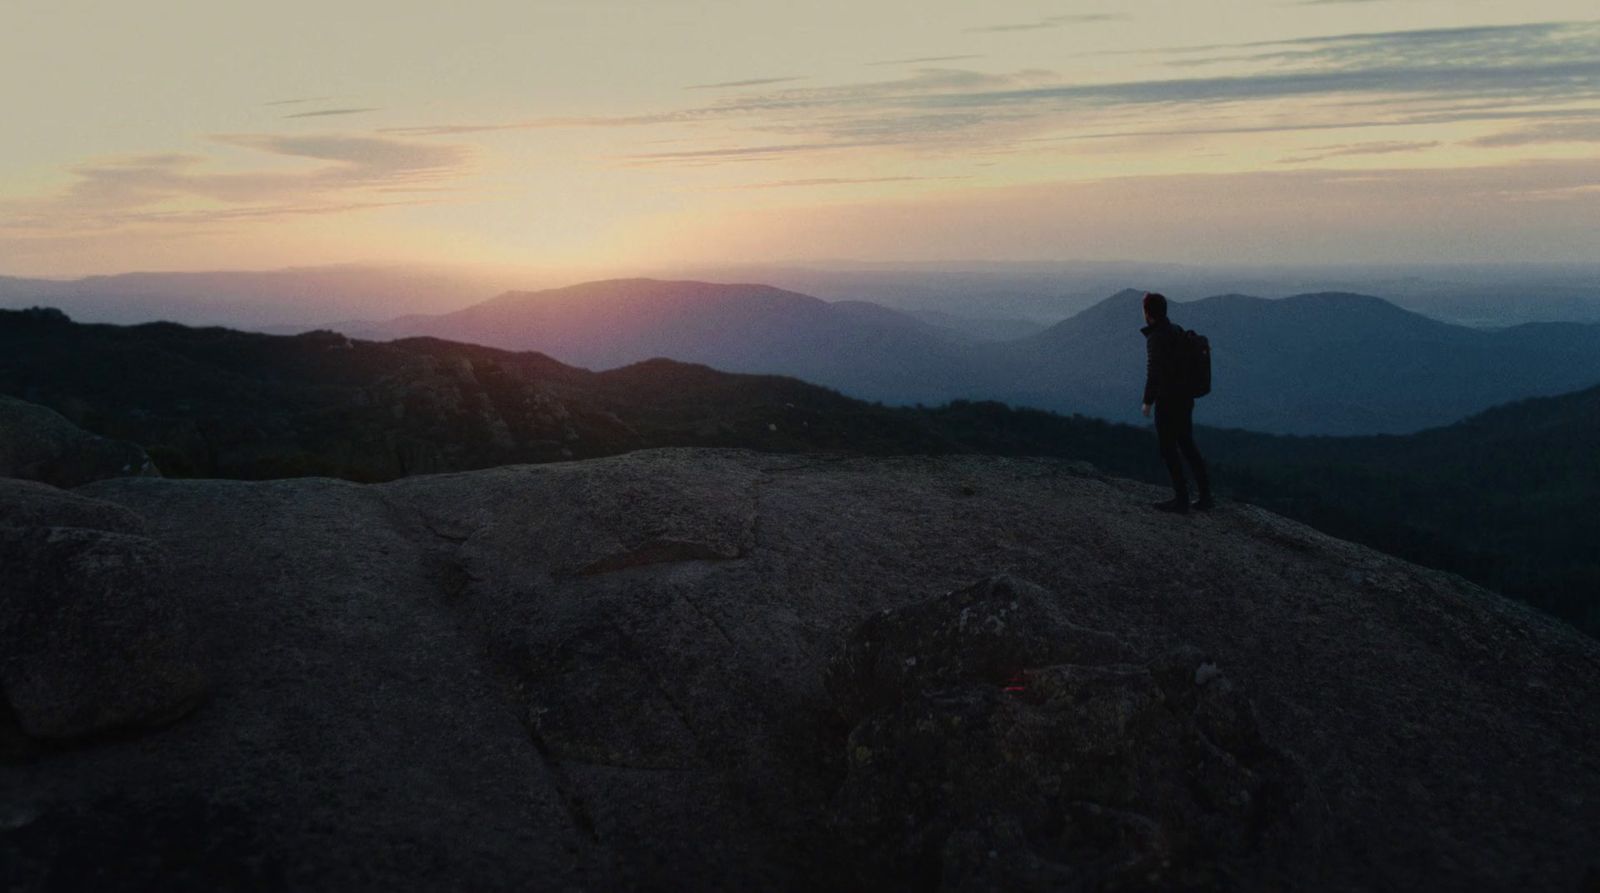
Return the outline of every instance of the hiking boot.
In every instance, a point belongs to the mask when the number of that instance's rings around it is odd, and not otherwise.
[[[1215,502],[1210,494],[1203,494],[1192,504],[1194,509],[1200,511],[1209,511],[1215,507]]]
[[[1159,511],[1178,514],[1186,514],[1189,509],[1189,503],[1187,499],[1182,499],[1175,498],[1162,502],[1154,503],[1152,507]]]

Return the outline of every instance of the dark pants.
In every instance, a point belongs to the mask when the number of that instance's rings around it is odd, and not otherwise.
[[[1195,443],[1193,436],[1193,399],[1159,400],[1154,407],[1154,417],[1161,456],[1169,471],[1176,497],[1183,501],[1188,501],[1188,491],[1181,456],[1187,459],[1195,477],[1201,498],[1210,494],[1210,485],[1206,464]]]

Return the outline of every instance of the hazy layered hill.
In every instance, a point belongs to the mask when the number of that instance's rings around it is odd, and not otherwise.
[[[1206,423],[1277,433],[1318,434],[1404,433],[1443,425],[1509,400],[1567,392],[1600,383],[1600,325],[1543,323],[1489,331],[1447,324],[1404,310],[1377,297],[1342,293],[1314,293],[1273,300],[1230,294],[1172,305],[1171,316],[1178,325],[1205,333],[1214,345],[1214,393],[1204,400],[1197,417]],[[1138,399],[1135,386],[1143,374],[1140,292],[1126,290],[1034,337],[1013,343],[1008,355],[1016,380],[1027,384],[995,395],[1015,403],[1119,417]]]
[[[980,372],[949,332],[889,308],[857,302],[832,303],[768,286],[632,279],[603,281],[540,292],[514,292],[451,314],[402,318],[365,334],[373,336],[427,335],[515,350],[539,350],[567,363],[590,368],[609,368],[658,357],[710,365],[729,371],[785,374],[848,391],[854,395],[908,402],[945,399],[963,381],[978,383]]]
[[[952,337],[950,330],[868,302],[829,302],[770,287],[636,279],[598,282],[545,292],[512,293],[452,314],[401,318],[365,335],[429,335],[520,350],[538,350],[579,366],[608,367],[660,356],[736,371],[792,375],[868,400],[933,403],[972,397],[1115,419],[1135,419],[1144,363],[1139,290],[1125,290],[1038,334],[1004,341]],[[1317,434],[1404,433],[1442,425],[1506,401],[1571,391],[1600,382],[1600,325],[1543,323],[1492,331],[1441,323],[1368,295],[1318,292],[1272,300],[1229,294],[1173,305],[1174,320],[1212,338],[1216,366],[1214,394],[1203,403],[1202,421],[1274,433]]]
[[[1194,300],[1215,294],[1240,293],[1277,296],[1324,291],[1380,295],[1398,305],[1440,320],[1475,326],[1505,326],[1544,321],[1600,322],[1600,266],[1593,264],[1403,264],[1231,266],[1136,262],[1094,262],[994,263],[968,261],[915,264],[827,262],[805,266],[756,264],[684,269],[659,277],[761,282],[831,300],[867,300],[910,312],[939,311],[965,317],[1013,318],[1052,324],[1086,308],[1129,283],[1143,283],[1178,300]],[[1013,330],[1012,338],[1033,333]]]

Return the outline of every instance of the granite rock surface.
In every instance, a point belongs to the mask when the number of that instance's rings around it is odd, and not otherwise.
[[[1575,889],[1593,865],[1600,819],[1600,643],[1500,596],[1240,504],[1184,518],[1150,511],[1160,491],[1059,461],[986,458],[852,459],[687,449],[360,484],[321,479],[245,482],[119,478],[77,488],[75,513],[103,512],[102,534],[149,543],[210,692],[196,710],[166,725],[43,748],[0,765],[0,883],[19,890],[252,887],[306,889]],[[28,509],[29,531],[70,529]]]

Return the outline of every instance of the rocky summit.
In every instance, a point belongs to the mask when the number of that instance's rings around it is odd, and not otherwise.
[[[703,890],[1573,890],[1594,879],[1600,856],[1600,643],[1477,586],[1332,538],[1245,504],[1180,518],[1149,510],[1160,491],[1063,461],[987,458],[842,458],[674,448],[361,485],[325,479],[242,482],[123,477],[61,490],[38,482],[0,481],[0,887],[9,890]]]

